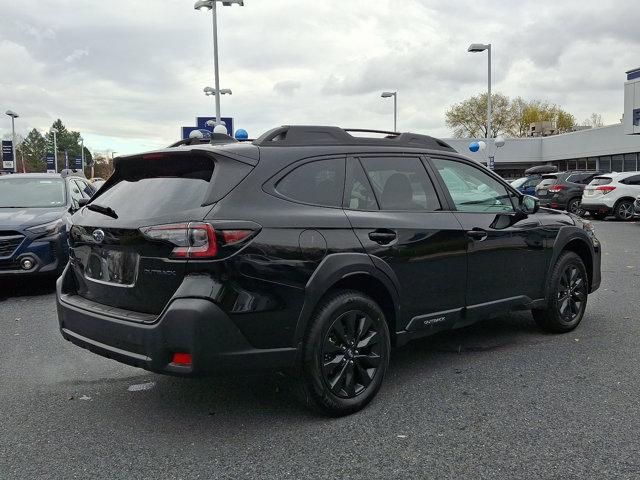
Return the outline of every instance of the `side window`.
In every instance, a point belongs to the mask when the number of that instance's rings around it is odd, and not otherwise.
[[[627,178],[622,182],[628,185],[640,186],[640,175],[637,175],[633,176]]]
[[[358,159],[352,158],[347,160],[347,173],[345,187],[345,202],[346,208],[353,210],[378,210],[378,205],[370,184]]]
[[[368,157],[361,160],[381,210],[399,210],[403,211],[410,210],[431,211],[440,210],[441,206],[433,186],[419,158],[415,157]]]
[[[512,212],[514,209],[509,190],[498,181],[478,168],[462,162],[434,158],[433,162],[444,182],[452,198],[457,210],[463,212]]]
[[[291,200],[309,204],[325,206],[338,207],[342,205],[343,196],[345,163],[344,159],[330,159],[306,163],[294,169],[278,182],[275,189],[278,193]]]
[[[69,180],[68,183],[69,192],[71,199],[73,207],[78,208],[78,200],[85,198],[82,193],[81,187],[73,180]]]
[[[83,195],[83,198],[91,198],[94,192],[93,187],[91,186],[87,183],[81,180],[74,180]]]

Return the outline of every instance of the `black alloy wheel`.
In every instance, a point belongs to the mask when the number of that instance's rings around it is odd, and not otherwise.
[[[576,198],[571,200],[567,206],[567,211],[573,214],[577,215],[581,215],[583,212],[581,208],[581,200],[578,198]]]
[[[564,270],[560,278],[560,282],[557,294],[557,307],[560,318],[568,324],[572,323],[578,315],[582,312],[584,303],[587,296],[587,282],[582,273],[575,264],[569,264]]]
[[[369,315],[363,311],[354,310],[343,313],[335,320],[326,333],[321,351],[322,359],[322,370],[323,378],[330,390],[337,396],[341,398],[353,398],[362,393],[371,383],[377,372],[381,362],[381,335]]]

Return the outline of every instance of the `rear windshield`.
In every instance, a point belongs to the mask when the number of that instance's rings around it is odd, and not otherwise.
[[[12,178],[9,176],[0,179],[0,208],[59,208],[65,205],[65,186],[63,180],[53,178],[49,179],[37,178]]]
[[[604,177],[595,177],[590,183],[589,185],[595,186],[604,185],[610,184],[612,182],[612,178]]]
[[[115,210],[120,218],[140,219],[157,217],[181,211],[202,207],[213,173],[214,163],[211,159],[205,158],[178,156],[165,159],[133,160],[125,160],[118,167],[116,174],[116,182],[105,190],[103,189],[95,200],[96,204],[110,207]]]
[[[544,175],[541,182],[538,184],[538,188],[541,188],[552,185],[556,183],[557,183],[557,176],[555,175]]]

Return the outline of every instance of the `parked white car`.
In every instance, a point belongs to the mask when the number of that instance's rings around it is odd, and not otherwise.
[[[585,188],[583,192],[581,206],[584,211],[588,212],[595,218],[603,218],[609,215],[614,215],[620,220],[628,220],[634,217],[634,204],[635,200],[640,194],[640,172],[630,172],[603,174],[596,176],[592,180]]]

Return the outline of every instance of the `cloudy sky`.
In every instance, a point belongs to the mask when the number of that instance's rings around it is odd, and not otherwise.
[[[622,114],[624,71],[640,66],[640,10],[633,1],[593,0],[546,2],[535,1],[347,0],[245,0],[246,6],[221,7],[219,20],[221,87],[233,89],[233,97],[223,97],[223,114],[235,116],[236,124],[255,136],[276,125],[300,123],[331,124],[348,127],[392,129],[392,100],[379,98],[381,90],[399,90],[399,128],[445,137],[451,135],[444,123],[444,112],[452,104],[486,89],[486,55],[465,52],[470,42],[492,42],[494,91],[561,104],[581,121],[597,111],[606,124],[618,122]],[[213,98],[203,96],[202,88],[213,83],[210,14],[193,10],[193,0],[0,0],[0,110],[13,109],[21,115],[16,127],[21,134],[34,127],[45,130],[59,116],[70,129],[81,131],[92,151],[112,149],[124,154],[160,147],[179,139],[179,125],[191,125],[196,116],[214,113]],[[0,137],[9,133],[9,118],[0,122]]]

